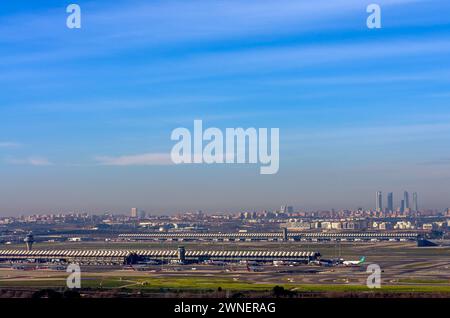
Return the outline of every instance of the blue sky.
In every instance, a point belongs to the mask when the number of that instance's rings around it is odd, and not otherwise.
[[[405,0],[377,1],[382,9],[382,29],[370,30],[366,27],[366,6],[374,1],[349,0],[309,1],[298,0],[158,1],[77,1],[82,11],[82,29],[76,30],[66,28],[66,6],[71,2],[42,0],[32,2],[10,1],[0,6],[0,215],[66,211],[127,212],[132,205],[156,213],[201,209],[208,211],[273,208],[285,203],[307,209],[373,207],[375,191],[395,192],[398,200],[404,190],[419,192],[420,206],[440,209],[450,206],[450,3],[446,1]],[[171,130],[181,126],[191,128],[195,119],[202,119],[205,126],[226,127],[280,127],[280,172],[271,176],[260,175],[255,165],[166,165],[157,158],[170,152],[173,143],[170,139]],[[110,165],[117,159],[123,161],[137,157],[150,158],[142,164]]]

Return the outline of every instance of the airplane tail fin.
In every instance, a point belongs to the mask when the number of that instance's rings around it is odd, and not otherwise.
[[[366,259],[366,258],[365,256],[361,257],[360,262],[360,263],[364,263]]]

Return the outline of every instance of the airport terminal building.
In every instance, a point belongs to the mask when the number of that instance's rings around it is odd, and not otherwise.
[[[416,241],[419,236],[418,232],[306,232],[302,233],[285,231],[283,232],[229,233],[180,233],[176,232],[172,233],[135,233],[119,234],[117,239],[127,241],[239,241],[243,242],[248,241],[326,241],[367,241],[376,240],[380,241],[395,240],[403,240]]]
[[[229,251],[185,250],[184,247],[179,247],[178,250],[0,250],[0,262],[35,262],[39,263],[54,262],[69,263],[92,264],[135,264],[149,261],[191,263],[207,261],[215,261],[232,262],[249,261],[262,262],[285,261],[304,263],[308,263],[316,260],[320,258],[320,252],[294,251],[251,251],[245,250]]]

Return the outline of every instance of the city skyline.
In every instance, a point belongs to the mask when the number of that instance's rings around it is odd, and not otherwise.
[[[39,213],[55,211],[129,212],[132,206],[163,213],[191,210],[220,211],[275,209],[283,202],[308,210],[374,208],[373,194],[380,189],[389,189],[402,199],[404,189],[412,189],[420,194],[420,208],[445,210],[450,204],[450,141],[450,60],[450,3],[434,0],[380,0],[382,29],[367,29],[366,3],[356,0],[304,0],[194,1],[80,1],[82,29],[67,29],[67,3],[44,0],[31,3],[9,1],[0,7],[0,119],[0,216]],[[192,127],[193,120],[202,120],[205,126],[224,130],[229,127],[280,128],[279,172],[273,175],[259,175],[257,165],[248,164],[222,165],[174,165],[167,159],[172,146],[171,132],[178,127]]]
[[[387,202],[386,206],[383,206],[383,191],[377,191],[376,193],[375,206],[375,210],[380,212],[385,210],[393,212],[397,210],[397,209],[401,212],[407,211],[419,211],[418,198],[418,193],[413,191],[413,200],[412,207],[410,206],[409,191],[403,191],[403,199],[401,199],[398,208],[396,208],[394,201],[394,192],[389,192],[387,196]]]
[[[340,211],[351,211],[355,212],[361,210],[365,211],[388,212],[397,212],[406,213],[425,211],[429,212],[431,211],[442,212],[448,215],[450,210],[450,208],[436,209],[432,209],[426,208],[420,209],[418,203],[418,193],[413,191],[413,196],[412,207],[408,208],[406,203],[409,199],[409,191],[403,191],[403,196],[397,207],[394,202],[394,192],[388,192],[386,205],[383,202],[383,192],[377,190],[375,200],[375,208],[368,207],[346,208],[337,209]],[[200,215],[204,213],[222,213],[229,214],[244,213],[278,212],[282,214],[293,214],[301,212],[313,213],[316,212],[326,212],[326,211],[334,213],[336,210],[335,208],[325,209],[311,209],[295,207],[291,205],[284,204],[277,208],[270,208],[266,207],[261,209],[249,209],[243,208],[235,210],[215,210],[205,211],[201,209],[194,210],[170,211],[169,215],[183,213],[195,213]],[[132,218],[139,219],[143,219],[147,216],[152,215],[166,215],[166,213],[162,211],[149,210],[134,207],[129,208],[129,212],[121,211],[118,213],[112,213],[118,215],[128,215]],[[103,211],[100,213],[92,213],[92,211],[86,210],[80,211],[61,211],[57,212],[53,211],[48,211],[34,214],[39,215],[77,214],[84,214],[84,213],[96,215],[111,213],[110,211]],[[22,213],[21,216],[33,215],[34,213]],[[13,217],[13,215],[0,215],[0,217]]]

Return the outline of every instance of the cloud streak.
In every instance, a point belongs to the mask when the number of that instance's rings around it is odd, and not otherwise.
[[[0,148],[16,148],[21,146],[21,144],[14,142],[4,141],[0,141]]]
[[[232,39],[237,40],[252,36],[267,36],[267,26],[270,25],[270,35],[281,34],[304,33],[310,30],[331,30],[348,28],[348,22],[353,20],[344,18],[357,12],[365,13],[365,7],[360,0],[310,1],[289,0],[213,1],[204,0],[195,2],[175,1],[145,3],[139,2],[125,2],[106,7],[88,4],[82,5],[83,16],[88,26],[82,29],[82,37],[69,36],[61,21],[59,8],[53,8],[39,14],[22,14],[0,19],[0,43],[13,44],[35,41],[40,44],[46,41],[61,44],[55,46],[38,48],[24,54],[12,53],[3,57],[1,63],[5,65],[72,59],[108,55],[112,52],[125,51],[130,49],[157,48],[219,41]],[[417,2],[419,0],[379,0],[379,4],[385,7]],[[341,23],[336,23],[336,14]],[[117,46],[119,40],[121,45]]]
[[[98,156],[94,159],[101,165],[112,166],[137,166],[160,165],[169,165],[173,164],[170,157],[170,154],[162,153],[145,153],[141,154],[118,156],[114,157],[112,156]]]
[[[437,166],[446,165],[450,165],[450,158],[439,158],[441,159],[427,161],[419,163],[421,164],[419,165],[432,166]]]
[[[10,158],[6,159],[6,162],[10,164],[19,165],[43,166],[49,166],[54,164],[48,159],[44,157],[34,156],[30,156],[32,157],[24,158]]]
[[[390,136],[390,137],[397,136],[410,136],[412,135],[429,136],[433,134],[441,134],[450,131],[450,123],[435,123],[431,124],[423,123],[418,123],[416,124],[404,125],[388,126],[356,127],[349,127],[329,129],[328,131],[316,131],[305,133],[292,133],[289,138],[294,141],[309,140],[332,140],[356,138],[364,138]],[[382,142],[387,142],[384,138]]]

